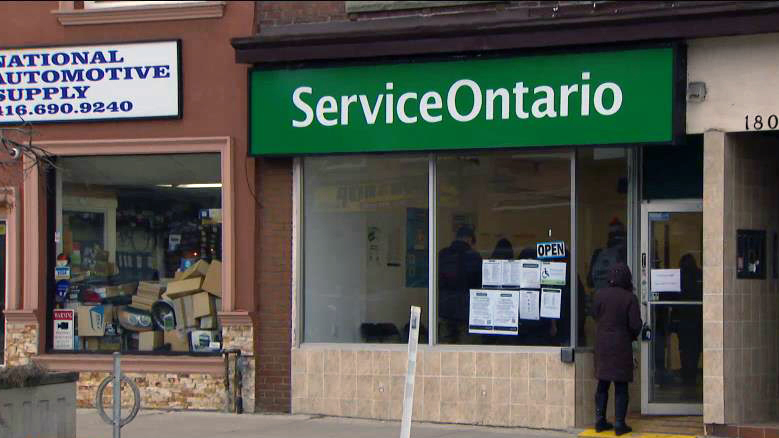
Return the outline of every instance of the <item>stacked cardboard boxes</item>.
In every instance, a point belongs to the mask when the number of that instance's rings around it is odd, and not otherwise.
[[[132,302],[131,307],[142,310],[150,311],[153,304],[158,301],[164,289],[161,284],[152,282],[140,282],[137,289],[137,293],[132,296]]]
[[[200,260],[185,271],[177,273],[175,279],[167,284],[167,289],[162,298],[173,301],[177,322],[176,333],[165,334],[165,342],[170,343],[174,352],[179,348],[184,349],[183,340],[187,333],[190,343],[185,351],[212,351],[221,348],[212,340],[218,338],[218,331],[216,314],[221,300],[221,265],[217,260],[210,264],[204,260]],[[212,341],[205,341],[208,337]],[[194,338],[190,335],[197,334]],[[209,333],[203,333],[202,329]]]

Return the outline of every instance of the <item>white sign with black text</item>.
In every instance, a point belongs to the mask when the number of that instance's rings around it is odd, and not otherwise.
[[[519,291],[497,290],[487,290],[471,289],[470,294],[469,333],[505,335],[516,335],[518,331]]]
[[[53,345],[53,349],[58,350],[74,350],[74,310],[70,309],[55,309],[53,312],[53,324],[54,328]]]
[[[9,49],[0,50],[0,124],[17,124],[22,123],[152,118],[173,118],[181,116],[180,41],[171,41]]]

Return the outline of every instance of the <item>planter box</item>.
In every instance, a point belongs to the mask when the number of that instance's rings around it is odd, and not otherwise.
[[[79,373],[51,373],[42,379],[40,383],[36,386],[17,388],[8,388],[0,387],[0,438],[76,438],[76,387]]]

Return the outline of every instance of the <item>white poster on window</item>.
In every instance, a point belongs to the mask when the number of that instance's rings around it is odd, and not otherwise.
[[[559,319],[560,317],[562,301],[562,293],[561,289],[547,288],[543,288],[541,291],[541,298],[540,317],[547,318]]]
[[[534,260],[520,260],[520,282],[519,287],[523,289],[539,289],[541,286],[541,263]]]
[[[541,269],[541,285],[566,285],[566,272],[567,264],[563,262],[542,262]]]
[[[519,291],[511,291],[472,289],[470,293],[469,326],[469,333],[505,335],[516,335],[518,331]]]
[[[493,324],[492,309],[492,291],[486,290],[470,289],[469,330],[470,333],[491,333]]]
[[[522,274],[521,266],[521,262],[518,260],[505,260],[503,268],[503,287],[520,287],[521,281],[521,272]]]
[[[519,290],[519,313],[520,319],[531,320],[540,320],[539,309],[539,291],[535,290]]]
[[[494,326],[493,333],[495,334],[514,335],[518,334],[518,321],[519,291],[493,291],[494,296],[493,303],[493,322]]]
[[[650,288],[651,292],[655,293],[664,292],[681,292],[681,286],[680,269],[652,269],[650,272],[650,277],[651,281]]]
[[[503,280],[503,260],[492,260],[488,259],[482,261],[482,287],[501,287]]]

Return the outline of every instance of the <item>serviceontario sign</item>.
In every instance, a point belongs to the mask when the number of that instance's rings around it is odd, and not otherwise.
[[[683,100],[679,96],[679,88],[684,79],[680,49],[672,46],[625,50],[525,56],[457,59],[444,61],[277,69],[255,69],[250,74],[250,150],[252,155],[276,155],[436,150],[642,143],[673,143],[683,128]]]
[[[159,118],[175,118],[181,116],[180,41],[161,41],[154,42],[109,44],[78,46],[10,49],[0,50],[0,124],[7,124],[128,119]]]

